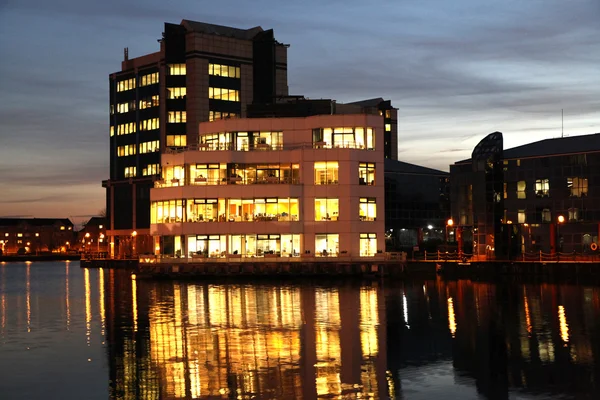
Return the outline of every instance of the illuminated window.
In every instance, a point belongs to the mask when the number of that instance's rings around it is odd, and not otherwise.
[[[159,95],[152,95],[154,96],[147,97],[140,99],[139,104],[139,108],[140,110],[159,106]]]
[[[130,123],[126,123],[117,125],[117,135],[124,135],[131,134],[136,132],[136,123],[134,122],[128,122]]]
[[[507,183],[504,183],[503,186],[503,198],[506,199],[507,199],[508,195],[507,194]]]
[[[375,185],[375,163],[359,163],[359,185]]]
[[[339,199],[335,198],[315,198],[315,221],[337,221],[339,216]]]
[[[117,84],[117,92],[127,91],[135,88],[136,87],[135,83],[135,78],[131,78],[126,80],[118,81]]]
[[[216,185],[226,180],[227,172],[227,165],[215,163],[216,164],[196,164],[194,168],[194,166],[190,167],[190,178],[193,183],[197,185]]]
[[[361,221],[376,221],[376,198],[360,198],[359,203],[359,216]]]
[[[186,75],[186,64],[184,63],[182,64],[170,64],[168,65],[169,75]]]
[[[371,150],[375,148],[375,133],[373,129],[369,127],[366,128],[362,127],[339,127],[335,128],[319,128],[313,129],[313,146],[317,148],[344,148],[367,149]]]
[[[526,210],[518,210],[518,218],[517,222],[520,224],[522,224],[526,223]]]
[[[240,78],[241,74],[240,67],[230,66],[226,65],[222,65],[209,63],[209,75],[226,77],[233,78]]]
[[[177,87],[173,88],[167,88],[168,96],[169,99],[181,99],[185,97],[186,95],[186,87]]]
[[[5,233],[5,237],[8,237],[9,235],[9,233]]]
[[[253,132],[253,147],[256,149],[266,148],[267,149],[277,149],[281,150],[283,147],[283,132]]]
[[[144,169],[143,167],[142,174],[143,176],[156,175],[158,175],[160,170],[159,168],[159,164],[148,164]]]
[[[152,118],[140,121],[140,131],[145,131],[159,129],[159,118]]]
[[[38,237],[39,237],[39,233],[35,233],[35,236]]]
[[[520,199],[526,199],[526,181],[518,181],[517,184],[517,198]]]
[[[517,167],[521,166],[521,160],[519,159],[517,159],[516,162]]]
[[[535,185],[536,196],[539,197],[548,197],[549,195],[549,179],[537,179]]]
[[[156,140],[155,141],[143,142],[139,144],[139,153],[142,154],[148,153],[155,152],[159,151],[159,142],[160,141]]]
[[[126,178],[131,177],[135,177],[136,175],[136,167],[134,166],[130,167],[125,167],[124,171],[124,175]]]
[[[385,131],[387,132],[391,132],[391,124],[385,124]]]
[[[228,101],[235,101],[235,102],[239,101],[239,90],[223,88],[209,87],[209,99],[212,99]]]
[[[186,121],[186,111],[169,111],[168,114],[168,122],[171,123],[185,123]]]
[[[187,139],[186,135],[167,135],[166,138],[166,145],[169,147],[183,147],[187,146]]]
[[[568,211],[568,221],[571,222],[575,222],[580,220],[580,216],[579,209],[577,208],[569,208]]]
[[[166,200],[162,201],[152,202],[151,207],[151,223],[175,223],[183,221],[183,213],[184,211],[183,200]]]
[[[377,251],[377,241],[375,233],[360,233],[360,256],[374,256]]]
[[[541,214],[542,218],[542,222],[547,223],[551,222],[552,221],[551,217],[551,213],[550,209],[546,209],[543,209]]]
[[[139,86],[142,87],[142,86],[146,86],[154,84],[157,84],[159,81],[159,73],[157,72],[153,72],[155,73],[152,73],[140,76],[139,80],[140,82]]]
[[[117,149],[117,156],[120,157],[128,156],[137,154],[136,153],[136,145],[134,144],[129,144],[131,145],[118,146]]]
[[[339,170],[339,165],[337,161],[331,161],[327,162],[314,162],[315,185],[338,184]]]
[[[209,111],[209,121],[213,121],[223,119],[236,118],[238,114],[229,112],[212,111],[213,110]]]
[[[133,101],[122,103],[118,103],[117,106],[117,113],[126,113],[130,111],[135,111],[135,107],[136,103],[134,99]]]
[[[391,118],[391,110],[385,110],[385,118],[389,118],[387,119]]]
[[[17,233],[17,237],[23,237],[23,233]],[[64,227],[61,228],[64,230]]]
[[[326,257],[336,257],[339,253],[339,234],[315,234],[315,254],[317,257],[321,256]]]
[[[114,135],[115,130],[114,126],[110,126],[110,131],[109,129],[110,135],[110,137],[113,137]]]
[[[587,196],[588,192],[588,178],[570,177],[567,180],[567,186],[570,190],[570,196],[574,197],[578,197]]]

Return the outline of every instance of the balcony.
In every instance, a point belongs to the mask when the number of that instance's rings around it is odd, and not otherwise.
[[[157,188],[177,187],[186,186],[210,186],[233,185],[243,185],[266,184],[274,184],[295,185],[300,184],[300,178],[294,178],[271,177],[259,178],[245,178],[238,176],[233,177],[212,178],[200,177],[196,177],[186,184],[184,179],[159,179],[154,182],[154,187]]]

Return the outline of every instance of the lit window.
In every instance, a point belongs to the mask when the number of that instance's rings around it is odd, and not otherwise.
[[[237,102],[241,100],[239,100],[239,90],[223,88],[209,87],[209,99],[223,100],[228,101],[233,101]]]
[[[517,198],[520,199],[526,199],[526,181],[518,181],[517,184]]]
[[[209,75],[226,77],[233,78],[240,78],[241,74],[240,67],[216,64],[209,63]]]
[[[125,167],[124,171],[124,175],[126,178],[131,177],[135,177],[136,175],[136,167],[134,166],[130,167]]]
[[[133,101],[131,101],[123,103],[118,103],[117,106],[117,112],[120,113],[126,113],[130,111],[134,111],[136,103],[134,99]]]
[[[159,151],[159,142],[160,141],[156,140],[155,141],[143,142],[139,144],[139,153],[142,154],[148,153],[155,152]]]
[[[174,88],[167,88],[168,94],[168,98],[171,99],[180,99],[185,97],[186,95],[186,87],[176,87]]]
[[[131,90],[135,88],[136,87],[135,82],[135,78],[125,79],[127,80],[118,81],[117,84],[117,92],[119,92]]]
[[[385,118],[389,119],[390,117],[391,119],[391,110],[385,110]]]
[[[339,216],[339,199],[327,198],[315,198],[315,221],[337,221]]]
[[[38,237],[39,237],[39,233],[35,233],[35,236]]]
[[[377,251],[377,241],[375,233],[360,233],[360,256],[374,256]]]
[[[168,67],[169,71],[169,75],[186,75],[186,64],[184,63],[182,64],[169,64]]]
[[[113,137],[114,136],[114,132],[115,132],[114,126],[110,126],[110,137]]]
[[[516,221],[520,224],[522,224],[526,223],[526,210],[518,210],[518,221]]]
[[[9,233],[5,233],[5,237],[8,237],[9,235]]]
[[[551,222],[551,213],[550,209],[546,209],[548,208],[542,210],[542,222],[547,223]]]
[[[549,195],[549,179],[537,179],[535,185],[536,196],[541,197],[548,197]]]
[[[171,123],[185,123],[186,121],[186,111],[169,111],[168,114],[168,122]]]
[[[65,230],[65,226],[61,226],[60,229],[61,230]]]
[[[580,220],[580,216],[579,209],[577,208],[569,208],[568,211],[568,221],[571,222],[575,222]]]
[[[120,157],[128,156],[137,154],[136,153],[136,145],[134,144],[129,144],[131,145],[119,146],[117,148],[117,156]]]
[[[338,184],[339,165],[337,161],[333,161],[329,162],[314,162],[315,185]]]
[[[140,121],[140,131],[144,131],[153,130],[159,129],[159,118],[151,118],[144,120]]]
[[[376,198],[360,198],[359,203],[359,216],[361,221],[376,221]]]
[[[140,110],[159,106],[159,95],[152,95],[154,96],[147,97],[140,99],[139,104],[139,108]]]
[[[152,73],[140,76],[140,87],[149,85],[156,84],[159,82],[159,73],[157,72],[153,72],[155,73]]]
[[[187,139],[186,135],[167,135],[166,138],[166,145],[169,147],[183,147],[187,146]]]
[[[387,132],[391,132],[391,124],[385,124],[385,131]]]
[[[507,199],[508,195],[507,197],[507,183],[504,183],[503,186],[503,198],[506,199]]]
[[[236,113],[229,112],[211,111],[213,110],[209,111],[209,121],[213,121],[221,119],[226,119],[238,117]]]
[[[359,185],[375,185],[375,163],[359,163]]]
[[[315,234],[315,252],[316,256],[331,257],[336,257],[339,253],[339,234]]]
[[[23,237],[23,233],[17,233],[17,237]],[[64,230],[64,227],[63,228]]]
[[[131,134],[136,132],[136,123],[134,122],[128,122],[130,123],[119,124],[117,127],[117,135],[124,135]]]
[[[148,164],[142,171],[142,175],[145,176],[155,175],[159,174],[159,164]]]
[[[366,149],[373,150],[375,147],[375,133],[373,129],[369,127],[338,127],[334,128],[319,128],[313,129],[313,146],[316,148],[343,148]]]
[[[588,178],[570,177],[567,180],[567,186],[570,190],[570,196],[574,197],[578,197],[587,196],[588,192]]]
[[[103,225],[99,225],[99,229],[103,229]]]
[[[521,166],[521,161],[522,160],[518,159],[517,158],[516,163],[518,167]]]

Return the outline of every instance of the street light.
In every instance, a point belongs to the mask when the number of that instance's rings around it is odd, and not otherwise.
[[[559,230],[560,224],[564,223],[565,222],[565,218],[563,215],[559,215],[557,218],[557,226],[556,224],[557,230],[557,243],[558,241],[557,248],[558,252],[561,252],[562,250],[562,245],[560,239],[560,235]]]
[[[134,230],[132,233],[132,252],[134,256],[136,253],[136,247],[135,249],[136,241],[137,231]]]

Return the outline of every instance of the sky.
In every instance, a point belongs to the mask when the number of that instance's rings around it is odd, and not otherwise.
[[[104,210],[105,194],[100,182],[108,177],[109,114],[108,75],[120,69],[124,46],[129,48],[130,58],[157,51],[165,22],[178,23],[184,19],[245,28],[257,26],[274,29],[277,40],[292,46],[288,49],[288,79],[290,94],[347,102],[376,97],[389,98],[398,110],[399,156],[400,160],[446,171],[453,162],[470,157],[473,147],[490,132],[503,131],[505,148],[561,135],[561,112],[564,108],[564,136],[600,133],[600,0],[397,0],[393,1],[329,0],[278,1],[272,0],[237,1],[79,0],[0,0],[0,216],[71,217],[75,222]]]

